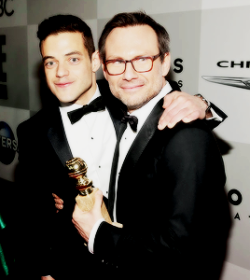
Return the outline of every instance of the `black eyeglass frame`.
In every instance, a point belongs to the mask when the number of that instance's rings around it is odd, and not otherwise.
[[[135,71],[139,73],[141,73],[150,72],[153,68],[153,63],[157,58],[161,56],[161,53],[158,54],[154,56],[143,56],[137,57],[131,60],[114,59],[112,60],[106,60],[104,63],[105,68],[104,68],[107,73],[111,76],[115,76],[123,74],[126,70],[126,64],[130,62],[134,70]],[[134,66],[132,62],[141,58],[147,58],[151,59],[152,63],[152,65],[150,69],[146,71],[137,71]],[[118,74],[113,74],[109,73],[108,68],[107,70],[107,65],[109,62],[113,62],[116,61],[123,61],[125,63],[125,67],[123,72]]]

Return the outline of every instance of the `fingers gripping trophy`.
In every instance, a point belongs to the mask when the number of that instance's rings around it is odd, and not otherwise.
[[[70,178],[75,179],[76,183],[76,188],[79,192],[75,199],[78,206],[83,212],[88,212],[93,208],[95,201],[95,192],[99,189],[93,187],[92,182],[93,181],[86,177],[87,169],[87,165],[85,161],[80,158],[77,157],[65,162],[68,169],[68,174]],[[101,211],[102,214],[105,221],[115,226],[119,227],[123,227],[121,223],[112,222],[104,202],[102,202]]]

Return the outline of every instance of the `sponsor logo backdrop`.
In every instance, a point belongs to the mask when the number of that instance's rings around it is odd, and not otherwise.
[[[250,135],[249,131],[250,109],[250,88],[247,81],[250,80],[249,63],[249,58],[250,40],[246,36],[250,23],[249,15],[250,9],[250,5],[246,6],[222,7],[219,9],[208,9],[202,11],[200,51],[199,91],[226,111],[229,117],[215,132],[232,147],[229,152],[224,158],[227,176],[227,190],[235,189],[240,192],[242,198],[242,202],[236,192],[230,197],[235,203],[231,209],[233,220],[233,225],[229,242],[228,262],[247,269],[246,280],[250,278],[250,242],[249,238],[250,226],[250,191],[249,187],[250,177],[249,169],[250,163]],[[214,83],[208,81],[212,76],[215,81],[221,83]],[[240,274],[236,274],[238,279],[245,279]],[[208,80],[201,77],[205,75]],[[245,270],[240,271],[245,274]]]
[[[8,200],[6,188],[10,185],[3,182],[14,182],[15,178],[14,174],[18,156],[18,145],[16,135],[16,128],[18,124],[37,112],[41,108],[45,91],[44,80],[42,74],[40,56],[36,34],[38,24],[45,18],[55,14],[73,14],[83,18],[92,29],[96,46],[99,35],[108,19],[118,12],[144,10],[160,23],[165,26],[170,35],[171,41],[172,70],[169,76],[178,82],[184,91],[194,94],[199,92],[224,110],[230,117],[215,130],[223,149],[224,159],[228,178],[226,188],[227,192],[231,191],[229,197],[232,212],[233,226],[229,242],[229,250],[222,279],[226,280],[241,279],[250,279],[250,241],[248,237],[250,230],[250,190],[249,186],[250,140],[249,126],[250,112],[249,108],[250,100],[250,91],[246,81],[250,78],[249,70],[250,66],[250,40],[248,34],[250,23],[249,15],[250,11],[250,3],[246,0],[235,1],[231,0],[175,0],[125,0],[45,0],[41,1],[31,0],[0,0],[0,145],[0,178],[4,179],[0,186],[0,197]],[[207,81],[213,77],[221,77],[229,79],[229,85]],[[246,88],[239,88],[231,86],[236,81]],[[97,74],[98,78],[102,77],[101,69]],[[211,193],[211,208],[213,195]]]

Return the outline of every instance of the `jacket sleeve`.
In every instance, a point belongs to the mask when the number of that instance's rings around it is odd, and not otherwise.
[[[212,109],[216,112],[216,114],[223,120],[221,121],[213,119],[207,120],[206,119],[208,125],[210,129],[213,129],[219,125],[227,118],[227,116],[224,112],[211,102],[210,101]],[[180,91],[182,91],[181,90],[178,85],[175,81],[168,81],[170,84],[173,90]]]
[[[16,275],[17,279],[23,278],[28,279],[40,279],[41,276],[50,274],[50,237],[53,216],[52,203],[53,201],[49,199],[52,195],[46,193],[44,185],[49,178],[46,178],[46,174],[42,174],[37,161],[36,152],[38,148],[34,150],[35,144],[29,141],[34,141],[34,138],[30,137],[32,131],[26,126],[22,124],[17,129],[19,153],[19,161],[16,174],[16,190],[14,194],[15,200],[15,231],[16,265]]]
[[[209,120],[207,120],[207,124],[210,129],[214,129],[216,127],[228,117],[224,112],[211,102],[209,103],[211,103],[211,107],[219,117],[221,117],[222,120],[221,121],[213,119]]]

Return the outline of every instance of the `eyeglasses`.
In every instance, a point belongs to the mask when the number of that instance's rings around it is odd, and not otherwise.
[[[115,60],[107,60],[104,62],[105,68],[105,72],[106,70],[108,74],[112,76],[119,75],[123,74],[126,70],[126,64],[130,62],[134,70],[139,73],[142,73],[151,71],[153,67],[153,63],[161,54],[160,52],[158,55],[152,56],[145,56],[137,57],[131,60],[113,59]]]

